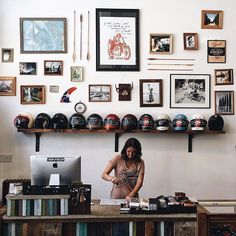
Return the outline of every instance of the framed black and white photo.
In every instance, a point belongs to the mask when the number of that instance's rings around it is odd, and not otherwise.
[[[157,79],[154,79],[150,80],[140,80],[140,107],[162,107],[163,105],[163,89],[162,80]]]
[[[233,83],[233,69],[215,69],[215,85],[232,85]]]
[[[226,40],[208,40],[207,43],[207,62],[210,63],[226,63]]]
[[[83,81],[83,67],[79,66],[71,66],[71,82],[79,82]]]
[[[44,75],[54,75],[59,76],[63,75],[63,61],[59,60],[45,60],[44,63]]]
[[[111,102],[111,85],[103,84],[92,84],[94,85],[89,85],[89,102]]]
[[[12,77],[0,76],[0,96],[15,96],[16,94],[16,77]]]
[[[222,115],[234,115],[234,91],[215,91],[215,114]]]
[[[171,74],[170,77],[170,108],[210,108],[210,74]]]
[[[37,71],[36,62],[21,62],[19,63],[20,75],[36,75],[37,73]]]
[[[96,71],[140,71],[139,44],[139,9],[96,9]]]
[[[13,62],[14,60],[14,49],[12,48],[2,48],[2,62],[5,63]]]
[[[196,33],[184,33],[183,36],[184,46],[184,50],[197,50],[198,48],[198,34]]]
[[[173,41],[173,35],[171,34],[157,34],[152,33],[151,35],[150,33],[150,51],[148,51],[152,54],[171,54],[173,46],[172,47]]]
[[[223,27],[223,11],[219,10],[202,10],[201,13],[201,28],[204,29],[222,29]]]

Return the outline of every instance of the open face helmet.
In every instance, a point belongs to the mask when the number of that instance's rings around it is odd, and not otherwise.
[[[52,128],[55,129],[66,129],[68,126],[68,120],[67,116],[62,113],[56,113],[52,118]]]
[[[158,115],[156,120],[155,122],[156,126],[156,130],[164,131],[169,130],[171,121],[170,120],[169,116],[166,114],[162,114]]]
[[[38,129],[47,129],[51,128],[52,123],[52,119],[51,118],[48,114],[44,113],[40,113],[36,116],[35,121],[35,128]]]
[[[153,117],[149,114],[143,114],[139,119],[139,128],[143,130],[150,130],[154,129],[154,121]]]
[[[69,118],[69,128],[74,129],[82,129],[86,128],[86,121],[85,117],[81,114],[75,113]]]
[[[104,128],[107,130],[119,129],[120,127],[120,120],[118,116],[114,114],[110,114],[106,116],[104,120]]]
[[[205,120],[207,119],[203,118],[205,117],[199,114],[197,114],[193,116],[190,122],[191,129],[195,131],[204,131],[206,128],[207,121]]]
[[[29,113],[21,112],[23,113],[19,113],[14,120],[14,123],[15,127],[20,129],[21,128],[32,128],[33,126],[34,120],[33,116]]]
[[[137,129],[138,123],[136,116],[135,116],[131,114],[126,114],[122,119],[122,120],[121,124],[123,129],[126,130],[133,130]]]
[[[186,131],[188,128],[189,121],[188,121],[186,116],[183,114],[179,114],[175,116],[173,122],[173,130],[178,131]]]
[[[91,114],[87,119],[87,128],[91,130],[97,129],[101,129],[103,125],[103,120],[101,116],[95,113],[93,114]]]
[[[208,121],[208,124],[209,130],[214,131],[219,131],[223,130],[224,125],[224,121],[222,116],[218,115],[214,115],[210,117]]]

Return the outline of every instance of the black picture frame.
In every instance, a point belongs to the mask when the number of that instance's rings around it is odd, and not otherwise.
[[[230,91],[215,91],[215,114],[220,115],[234,115],[234,91],[232,90]]]
[[[210,63],[226,63],[226,40],[207,40],[207,62]]]
[[[140,71],[139,35],[139,9],[119,9],[97,8],[96,11],[96,71]]]

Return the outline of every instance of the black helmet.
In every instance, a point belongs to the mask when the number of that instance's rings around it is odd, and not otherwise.
[[[36,116],[35,123],[35,128],[38,129],[47,129],[51,128],[52,121],[50,116],[48,114],[44,113],[40,113]]]
[[[104,120],[104,127],[106,130],[119,129],[120,127],[120,120],[118,116],[114,114],[110,114],[106,116]]]
[[[52,128],[55,129],[66,129],[68,126],[68,118],[62,113],[56,113],[52,118]]]
[[[86,121],[85,117],[81,114],[77,113],[74,113],[69,119],[69,128],[76,129],[82,129],[86,128]]]
[[[209,130],[214,131],[219,131],[223,130],[224,125],[224,121],[222,116],[218,115],[214,115],[210,117],[208,121],[208,124]]]
[[[126,114],[122,119],[122,128],[125,130],[133,130],[137,129],[138,122],[136,116],[135,116],[131,114]]]
[[[139,128],[143,130],[149,130],[154,129],[154,121],[153,117],[149,114],[143,114],[139,119]]]
[[[101,116],[95,113],[93,114],[91,114],[87,119],[87,128],[91,130],[96,129],[101,129],[103,125],[103,120]]]
[[[33,127],[34,119],[32,115],[31,114],[22,112],[23,113],[19,113],[14,120],[14,124],[16,128],[31,128]]]

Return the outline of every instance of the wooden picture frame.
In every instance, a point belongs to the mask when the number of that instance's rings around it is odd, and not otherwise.
[[[10,63],[14,61],[14,49],[12,48],[2,48],[2,63]]]
[[[62,76],[63,74],[63,61],[61,60],[45,60],[44,63],[44,75],[49,76],[47,75],[58,76]]]
[[[207,62],[210,63],[226,63],[226,40],[207,40]]]
[[[201,13],[201,28],[204,29],[223,29],[223,11],[219,10],[202,10]]]
[[[0,76],[0,96],[15,96],[16,94],[16,77]]]
[[[111,102],[111,85],[105,84],[92,84],[94,85],[89,85],[89,102]]]
[[[234,115],[234,91],[215,91],[215,114],[222,115]]]
[[[35,62],[19,62],[19,74],[22,75],[36,75],[37,73],[37,63]]]
[[[150,44],[149,53],[152,54],[172,54],[173,50],[173,35],[171,34],[163,34],[151,33],[150,36]]]
[[[45,104],[45,86],[43,85],[21,85],[20,88],[21,100],[21,104]]]
[[[158,79],[142,79],[144,80],[140,80],[140,107],[162,107],[163,105],[163,84],[162,80]]]
[[[20,18],[20,52],[23,53],[67,53],[67,22],[66,18]]]
[[[233,85],[234,81],[233,80],[233,69],[216,69],[214,70],[215,74],[215,85]]]
[[[71,82],[82,82],[83,80],[83,67],[81,66],[71,66]]]
[[[185,50],[198,50],[198,34],[196,33],[183,33],[184,51]]]

